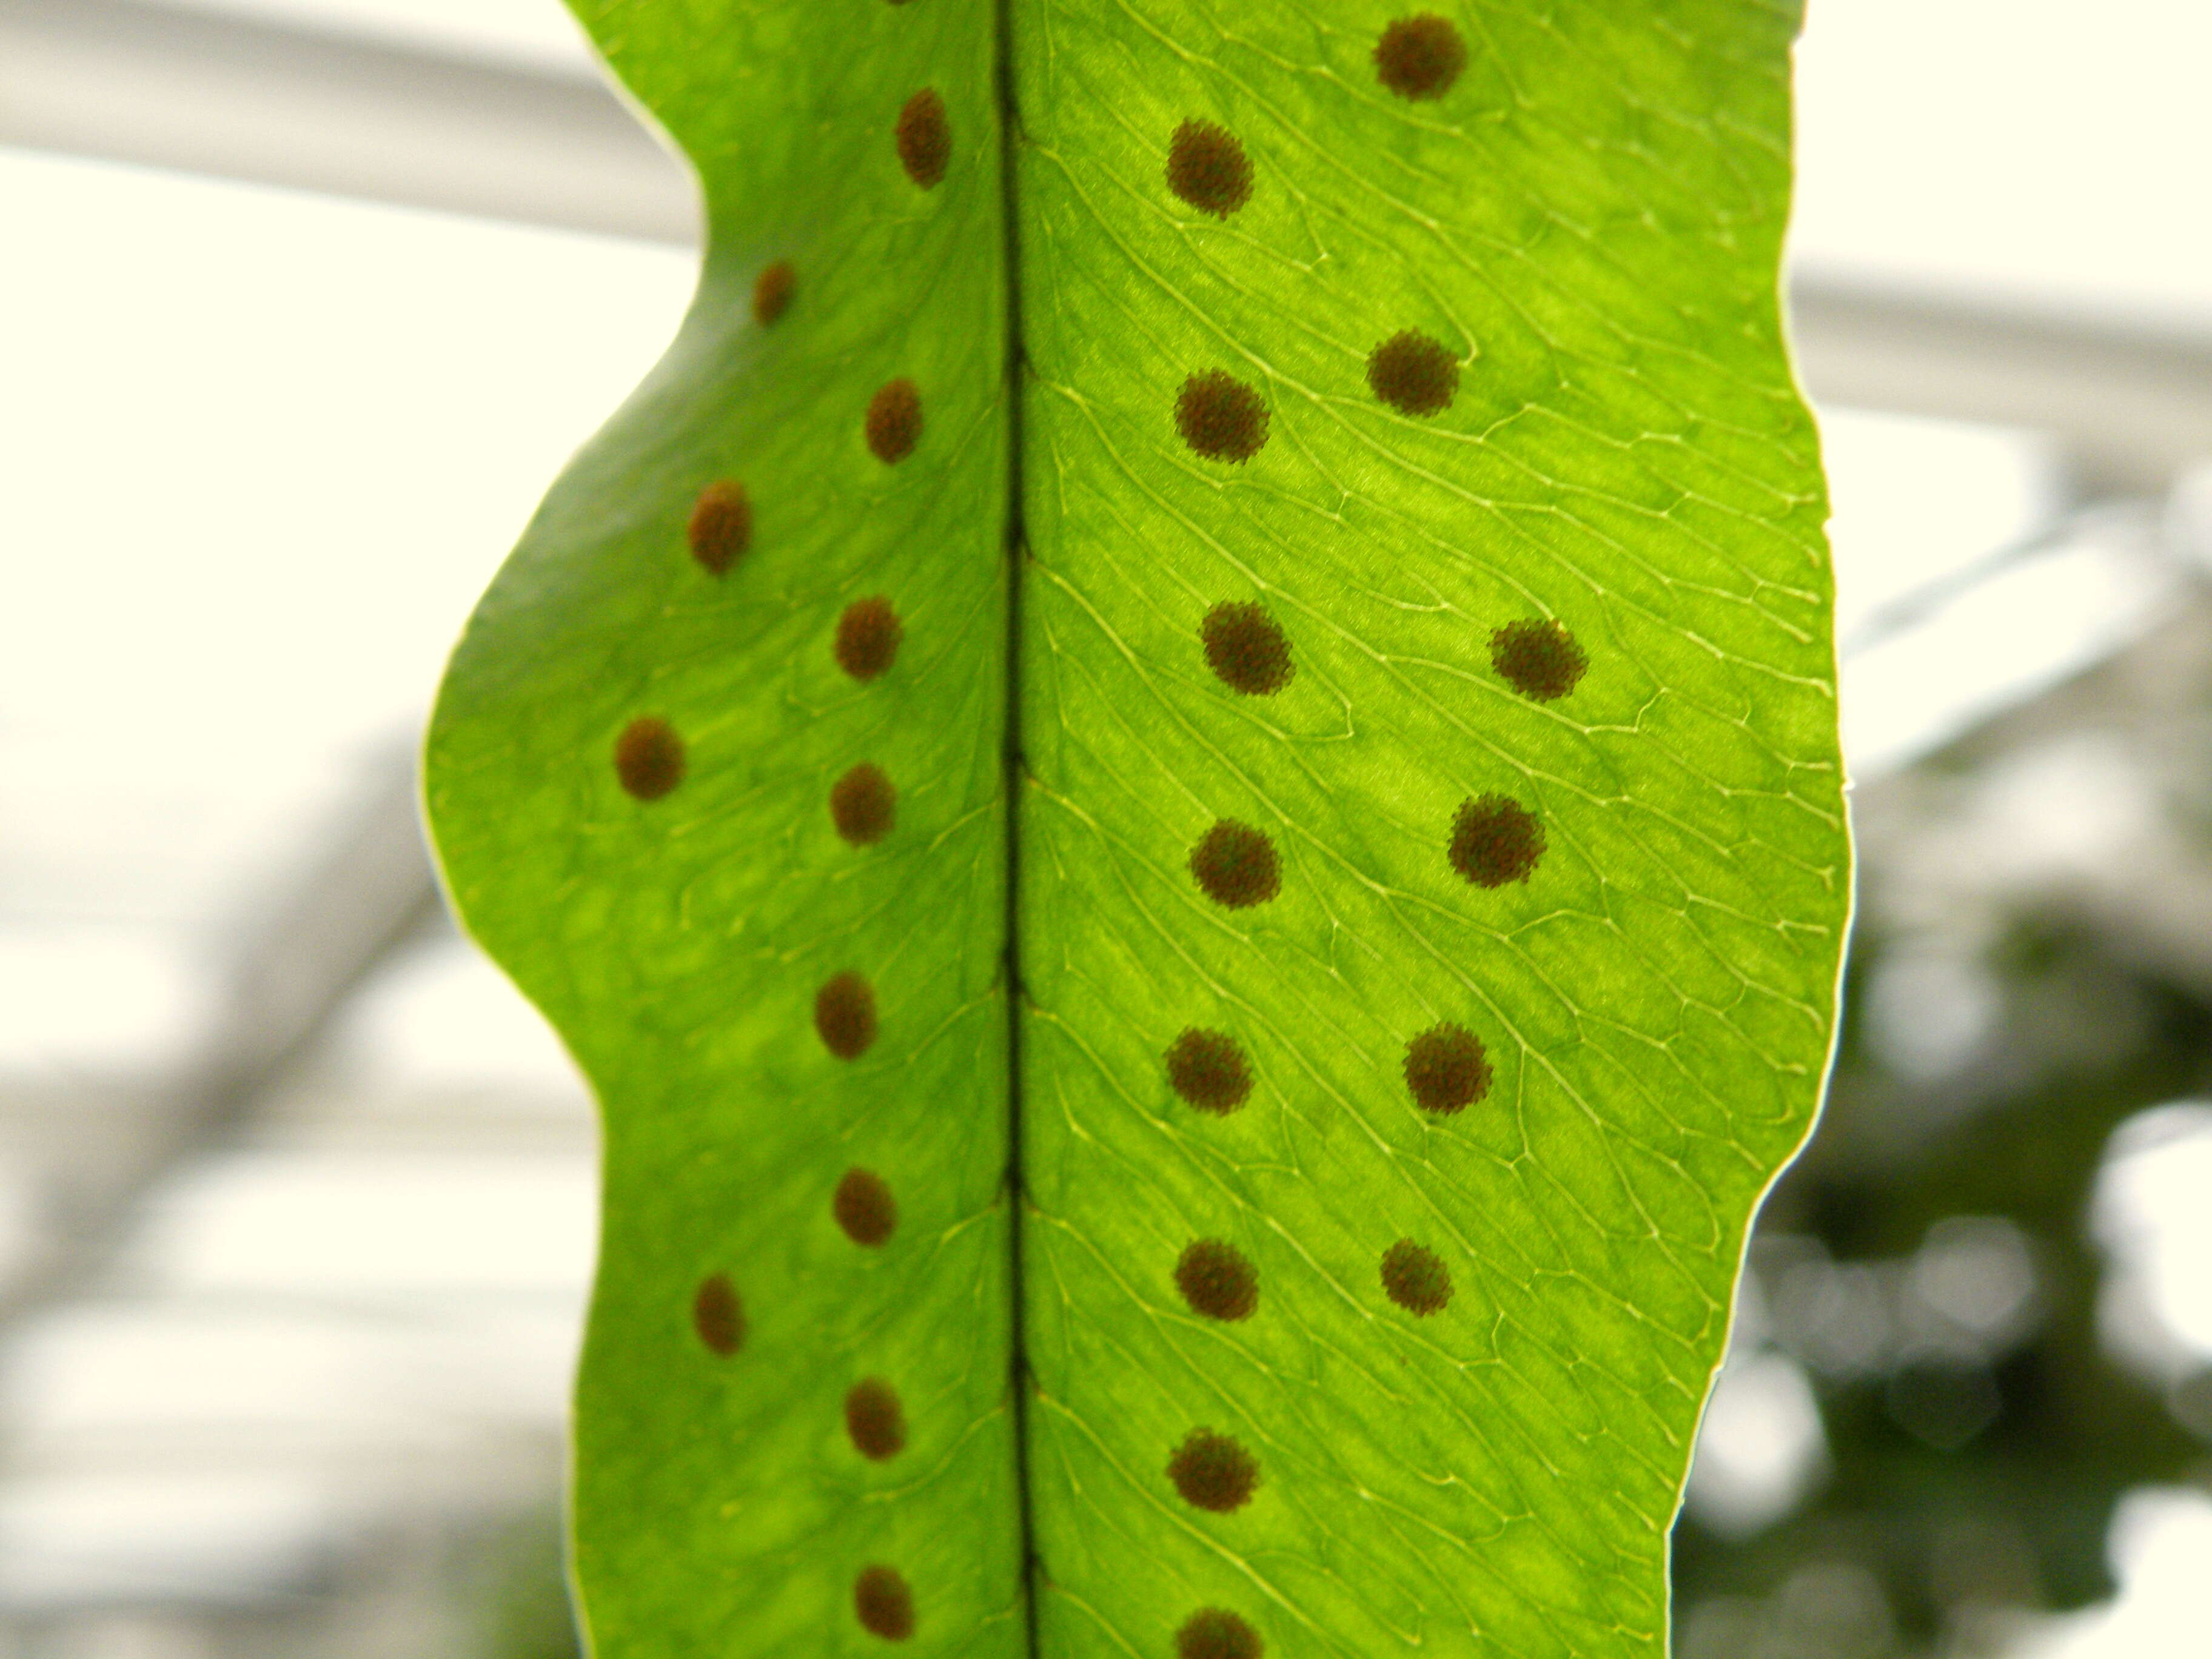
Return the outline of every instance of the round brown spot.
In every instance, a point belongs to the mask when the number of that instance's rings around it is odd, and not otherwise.
[[[906,1443],[906,1431],[901,1400],[888,1382],[873,1377],[862,1379],[849,1390],[844,1401],[844,1415],[848,1435],[857,1451],[872,1461],[884,1462],[900,1453]]]
[[[774,324],[784,313],[792,300],[795,287],[795,271],[790,261],[780,260],[768,265],[759,273],[753,289],[751,305],[756,321],[763,326]]]
[[[1178,1659],[1264,1659],[1264,1644],[1254,1627],[1237,1613],[1218,1608],[1204,1608],[1193,1614],[1177,1632],[1176,1640]]]
[[[1239,141],[1224,128],[1208,121],[1192,119],[1182,122],[1172,135],[1165,176],[1170,188],[1180,199],[1207,214],[1224,219],[1249,200],[1253,180],[1252,166]]]
[[[1179,432],[1190,448],[1202,457],[1242,464],[1258,453],[1267,441],[1270,416],[1257,392],[1222,371],[1215,370],[1187,378],[1176,399],[1176,417]]]
[[[1410,100],[1438,99],[1450,88],[1465,68],[1467,52],[1463,40],[1453,23],[1434,14],[1420,14],[1400,19],[1389,25],[1378,40],[1373,54],[1380,82],[1387,89]]]
[[[1443,1115],[1453,1115],[1487,1095],[1493,1076],[1481,1041],[1460,1025],[1445,1022],[1416,1036],[1407,1044],[1403,1066],[1405,1079],[1414,1101],[1423,1109]]]
[[[835,975],[819,989],[815,1001],[814,1023],[822,1042],[833,1055],[847,1060],[855,1059],[874,1043],[878,1034],[878,1019],[874,995],[869,982],[857,973],[845,972]]]
[[[1450,351],[1443,344],[1416,331],[1403,331],[1377,345],[1368,358],[1365,378],[1376,398],[1407,415],[1431,416],[1450,406],[1457,388],[1460,368]]]
[[[714,576],[722,576],[750,546],[752,531],[752,511],[747,493],[741,483],[725,480],[710,483],[700,492],[689,520],[687,533],[691,553],[699,564]]]
[[[1288,684],[1294,672],[1288,639],[1263,608],[1255,604],[1224,603],[1215,606],[1202,620],[1200,633],[1206,659],[1216,676],[1231,689],[1248,695],[1273,696]]]
[[[1246,1056],[1238,1043],[1224,1033],[1190,1027],[1181,1033],[1164,1055],[1168,1076],[1175,1092],[1194,1109],[1223,1116],[1241,1108],[1252,1091],[1253,1079]]]
[[[855,1167],[845,1172],[833,1194],[833,1214],[838,1224],[854,1243],[869,1248],[879,1247],[890,1237],[897,1224],[897,1206],[889,1186],[873,1172]]]
[[[1241,823],[1226,819],[1218,822],[1192,849],[1188,861],[1191,872],[1206,895],[1228,908],[1247,908],[1274,899],[1280,890],[1279,866],[1273,844],[1263,832]]]
[[[713,1353],[725,1358],[741,1350],[746,1332],[746,1319],[740,1298],[726,1273],[716,1273],[702,1281],[694,1296],[691,1312],[694,1328],[701,1342]]]
[[[1573,691],[1589,668],[1589,657],[1565,626],[1553,620],[1529,619],[1510,623],[1492,632],[1490,643],[1492,667],[1522,694],[1540,702],[1554,700]]]
[[[1235,1247],[1218,1240],[1198,1240],[1188,1245],[1179,1258],[1175,1272],[1176,1283],[1193,1311],[1212,1319],[1235,1322],[1248,1318],[1255,1310],[1258,1296],[1256,1273],[1249,1261]]]
[[[926,88],[914,94],[902,107],[894,131],[898,156],[909,178],[924,190],[935,186],[945,176],[951,152],[951,135],[943,100],[933,88]]]
[[[864,763],[851,769],[834,785],[830,796],[830,812],[839,836],[854,846],[871,846],[883,840],[895,826],[896,791],[884,773],[874,764]]]
[[[684,744],[667,720],[653,715],[634,719],[619,735],[614,748],[614,764],[621,786],[641,802],[656,800],[670,793],[682,782],[686,772],[686,756]]]
[[[1418,1316],[1425,1316],[1442,1310],[1449,1302],[1453,1288],[1447,1267],[1437,1255],[1409,1240],[1401,1239],[1385,1251],[1381,1262],[1381,1281],[1392,1303]]]
[[[1204,1427],[1194,1429],[1170,1457],[1166,1473],[1182,1498],[1195,1507],[1216,1513],[1229,1513],[1249,1503],[1261,1479],[1256,1460],[1234,1438]]]
[[[1469,882],[1490,890],[1512,881],[1527,882],[1547,851],[1544,830],[1537,817],[1508,797],[1493,794],[1464,801],[1455,814],[1448,855],[1454,868]]]
[[[923,428],[923,416],[919,392],[912,380],[899,378],[888,382],[873,395],[865,417],[865,434],[869,448],[884,465],[894,465],[906,458],[915,448]]]
[[[892,667],[902,639],[902,624],[887,599],[878,595],[858,600],[848,607],[839,619],[834,648],[838,665],[852,678],[864,682],[874,679]]]
[[[856,1614],[862,1626],[878,1637],[889,1641],[903,1641],[913,1636],[916,1625],[911,1593],[903,1577],[896,1571],[884,1565],[868,1565],[860,1571],[854,1583],[854,1598]]]

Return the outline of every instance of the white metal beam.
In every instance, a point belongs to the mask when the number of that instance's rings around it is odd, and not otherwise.
[[[411,744],[386,762],[314,867],[261,915],[236,961],[215,1018],[168,1088],[156,1091],[145,1115],[105,1146],[94,1175],[67,1194],[52,1217],[52,1237],[0,1291],[0,1326],[87,1288],[115,1257],[148,1194],[178,1166],[229,1139],[262,1102],[272,1084],[320,1037],[357,988],[399,947],[437,919],[442,907],[419,820],[415,750]]]
[[[495,64],[233,15],[200,13],[131,0],[0,0],[0,143],[383,201],[646,239],[688,243],[696,239],[695,191],[684,167],[599,79],[551,70]]]
[[[2043,430],[2056,436],[2088,495],[2158,496],[2180,475],[2212,459],[2212,319],[2201,329],[2154,325],[1901,291],[1801,271],[1793,274],[1791,315],[1801,371],[1815,398],[1829,404],[1919,414]]]

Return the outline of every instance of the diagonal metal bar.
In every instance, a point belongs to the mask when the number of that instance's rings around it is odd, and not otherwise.
[[[2161,506],[2154,501],[2098,498],[2060,514],[2027,534],[2004,544],[1954,570],[1904,591],[1867,615],[1838,641],[1839,657],[1847,661],[1928,621],[1955,599],[2033,560],[2063,550],[2099,528],[2130,527],[2144,535],[2156,523]]]
[[[238,956],[223,1000],[204,1037],[167,1088],[158,1092],[137,1135],[105,1152],[97,1183],[77,1192],[56,1221],[55,1239],[0,1290],[0,1327],[94,1284],[127,1239],[143,1199],[173,1170],[234,1133],[286,1069],[325,1031],[354,990],[397,949],[442,914],[441,898],[419,822],[412,745],[381,765],[350,818],[343,823],[322,857],[261,921]]]

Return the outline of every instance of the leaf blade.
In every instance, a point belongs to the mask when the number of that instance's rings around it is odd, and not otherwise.
[[[862,1613],[928,1645],[988,1655],[1023,1646],[1009,1363],[1002,854],[1004,336],[991,28],[948,7],[837,17],[823,8],[605,5],[587,15],[612,59],[698,160],[712,235],[698,297],[667,360],[558,484],[472,623],[443,687],[427,757],[430,811],[448,883],[468,925],[560,1029],[599,1095],[605,1128],[601,1261],[577,1391],[574,1565],[598,1652],[818,1651],[825,1624],[854,1649],[873,1647]],[[652,800],[626,795],[611,760],[618,734],[641,716],[667,720],[685,746],[683,781]],[[720,576],[689,554],[686,526],[702,490],[741,483],[751,534]],[[874,1040],[847,1059],[817,1030],[817,994],[846,973],[869,981]],[[865,678],[840,665],[838,631],[849,609],[883,599],[898,618],[896,655]],[[934,88],[952,141],[940,177],[923,185],[900,159],[900,112]],[[844,1415],[848,1391],[873,1378],[896,1394],[905,1444],[880,1461],[863,1454]],[[880,839],[853,845],[831,798],[859,766],[877,767],[896,795]],[[863,1243],[839,1224],[839,1185],[856,1168],[887,1182],[898,1214],[887,1239]],[[717,1353],[694,1322],[694,1298],[720,1275],[743,1306],[743,1346]],[[870,412],[896,381],[916,387],[921,429],[892,441]],[[785,306],[763,325],[752,303],[761,271],[782,263],[793,272]],[[902,1614],[872,1567],[898,1573],[909,1601]]]
[[[1784,18],[1729,6],[1686,8],[1680,40],[1638,27],[1644,8],[1583,8],[1559,23],[1510,5],[1468,7],[1468,70],[1443,99],[1394,100],[1370,57],[1395,9],[1200,7],[1044,5],[1024,52],[1023,231],[1036,558],[1024,671],[1034,786],[1022,799],[1030,1054],[1028,1176],[1037,1207],[1036,1491],[1048,1648],[1159,1654],[1200,1607],[1234,1610],[1276,1650],[1354,1653],[1402,1644],[1547,1654],[1655,1651],[1664,1639],[1664,1545],[1753,1202],[1808,1126],[1825,1058],[1846,893],[1811,428],[1787,377],[1772,292],[1783,209]],[[1474,887],[1449,865],[1455,810],[1502,793],[1541,819],[1547,850],[1528,882]],[[1397,1075],[1409,1039],[1448,1021],[1483,1037],[1497,1079],[1462,1116],[1428,1117]],[[1277,694],[1246,696],[1208,670],[1200,626],[1215,605],[1261,605],[1287,635],[1297,672]],[[1523,697],[1484,659],[1491,630],[1530,617],[1563,620],[1589,651],[1589,675],[1556,702]],[[1182,862],[1221,818],[1267,833],[1281,864],[1279,897],[1246,909],[1213,904]],[[1265,447],[1227,462],[1181,441],[1176,387],[1214,372],[1241,379],[1270,410]],[[1162,1058],[1186,1026],[1232,1034],[1259,1080],[1249,1106],[1218,1118],[1176,1100]],[[1236,136],[1250,160],[1250,198],[1227,220],[1176,198],[1171,135],[1187,120]],[[1237,1435],[1263,1472],[1249,1504],[1217,1516],[1178,1493],[1168,1461],[1195,1426]],[[1259,1312],[1223,1325],[1179,1301],[1170,1266],[1195,1237],[1223,1239],[1257,1267]],[[1394,410],[1367,380],[1368,354],[1413,331],[1444,343],[1459,374],[1448,410]],[[1382,1266],[1401,1238],[1438,1255],[1455,1291],[1432,1316],[1392,1305]],[[1658,150],[1635,112],[1643,98],[1702,100],[1702,170]],[[1662,187],[1588,158],[1628,128]],[[1770,140],[1748,162],[1718,128],[1757,114]],[[1708,62],[1689,23],[1758,49]],[[1615,252],[1594,225],[1644,223],[1643,245]],[[1740,307],[1747,325],[1716,343],[1698,319]]]
[[[579,1395],[578,1566],[599,1651],[623,1656],[910,1640],[935,1650],[1026,1648],[1020,1556],[1034,1519],[1043,1648],[1164,1655],[1198,1608],[1232,1609],[1277,1653],[1351,1652],[1380,1642],[1607,1656],[1663,1640],[1665,1540],[1753,1202],[1811,1123],[1848,895],[1812,428],[1786,374],[1773,289],[1786,187],[1788,8],[1695,0],[1667,9],[1465,5],[1462,76],[1435,99],[1393,94],[1374,56],[1392,9],[1034,3],[1011,15],[1022,151],[1000,175],[993,18],[956,8],[602,4],[590,16],[609,55],[698,161],[714,235],[699,301],[670,359],[556,490],[457,653],[430,739],[431,809],[451,885],[472,927],[561,1028],[603,1097],[607,1231]],[[1490,1091],[1437,1117],[1408,1094],[1407,1043],[1449,1024],[1486,1044]],[[1492,631],[1557,619],[1586,650],[1586,674],[1531,697],[1486,659]],[[1255,1085],[1226,1114],[1176,1098],[1168,1052],[1194,1029],[1234,1035]],[[716,482],[744,483],[754,538],[719,579],[683,556],[683,517]],[[684,781],[652,801],[623,797],[608,746],[648,714],[684,738]],[[1223,1322],[1185,1302],[1175,1270],[1200,1238],[1257,1267],[1257,1305]],[[881,679],[841,678],[833,643],[844,607],[884,592],[907,635]],[[880,1463],[839,1420],[846,1385],[897,1374],[906,1443]],[[1288,679],[1259,657],[1210,659],[1206,617],[1258,605],[1289,647]],[[889,1177],[901,1219],[884,1244],[839,1230],[837,1185],[855,1167]],[[1019,654],[1019,840],[1006,839],[1000,761],[1009,647]],[[1024,1014],[1009,1033],[1000,957],[1015,850]],[[809,1021],[810,998],[849,972],[876,991],[871,1046],[848,1010]],[[1001,558],[1010,476],[1026,478],[1018,643]],[[750,283],[776,259],[798,273],[787,315],[750,319]],[[694,1303],[724,1273],[744,1310],[743,1346]],[[1026,370],[1019,428],[1000,388],[1014,295]],[[898,790],[857,818],[831,798],[866,766]],[[1235,159],[1172,159],[1192,121],[1239,139]],[[1018,1129],[1026,1199],[1018,1239],[1001,1176]],[[886,387],[915,386],[924,420],[910,453]],[[999,205],[1010,183],[1022,272],[1010,287]],[[1237,1659],[1218,1614],[1192,1659]],[[1018,1332],[1031,1395],[1004,1387]],[[951,133],[939,173],[927,90]]]

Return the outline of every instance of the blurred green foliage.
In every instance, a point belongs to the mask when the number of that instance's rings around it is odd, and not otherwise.
[[[1729,1539],[1686,1514],[1676,1537],[1677,1632],[1681,1659],[1872,1659],[1876,1654],[1972,1654],[2002,1643],[2007,1610],[2069,1611],[2113,1594],[2105,1539],[2116,1500],[2132,1486],[2177,1483],[2202,1474],[2207,1449],[2169,1411],[2160,1389],[2119,1364],[2099,1341],[2098,1294],[2106,1265],[2090,1232],[2089,1208],[2104,1151],[2115,1128],[2140,1111],[2204,1089],[2212,1079],[2212,1006],[2199,994],[2121,960],[2111,941],[2087,929],[2020,921],[1983,963],[2001,994],[1996,1019],[1965,1064],[1937,1079],[1915,1078],[1883,1056],[1864,1012],[1888,951],[1875,925],[1863,921],[1848,982],[1844,1048],[1823,1127],[1764,1208],[1751,1254],[1777,1345],[1805,1362],[1820,1410],[1832,1473],[1791,1515],[1749,1537]],[[1864,1319],[1879,1313],[1871,1287],[1905,1281],[1914,1254],[1960,1217],[2014,1223],[2033,1267],[2033,1303],[1995,1340],[1936,1361],[1894,1333],[1862,1332],[1856,1353],[1822,1322],[1850,1316],[1836,1277],[1869,1290]]]

